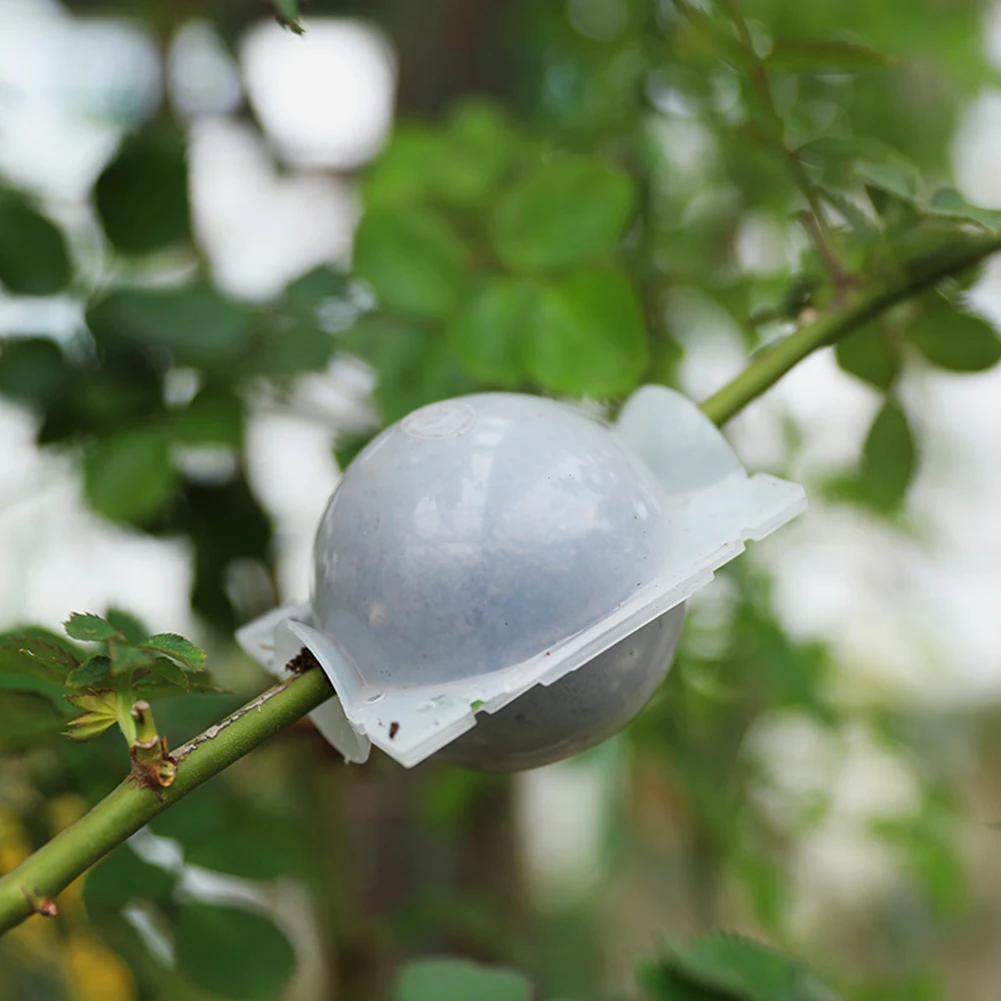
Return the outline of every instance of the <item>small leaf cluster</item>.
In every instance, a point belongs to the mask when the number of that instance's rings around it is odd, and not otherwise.
[[[838,477],[827,486],[831,496],[860,502],[878,513],[891,514],[900,509],[918,465],[919,454],[910,422],[896,394],[907,362],[956,373],[978,373],[994,367],[1001,359],[1001,340],[993,324],[972,306],[968,292],[974,276],[959,275],[889,311],[877,320],[864,325],[834,346],[839,367],[884,394],[884,401],[867,433],[857,471],[846,477]],[[983,230],[993,233],[1001,231],[1001,213],[972,206],[953,189],[941,189],[926,200],[918,195],[914,170],[896,164],[854,161],[855,174],[861,178],[887,239],[920,251],[933,240],[961,237],[963,232]],[[886,253],[883,245],[874,246],[874,265],[894,266],[878,256]]]
[[[180,892],[180,869],[151,865],[126,844],[113,851],[86,878],[83,897],[90,921],[119,952],[135,960],[137,971],[150,970],[163,984],[194,985],[213,996],[260,1001],[279,998],[295,969],[296,953],[288,934],[261,911],[238,906],[200,901]],[[124,916],[128,908],[140,908],[169,942],[174,962],[168,965],[153,958],[132,924]]]
[[[531,1001],[535,995],[531,982],[519,973],[502,967],[484,965],[473,961],[442,957],[417,960],[406,965],[397,976],[392,995],[392,1001],[463,1001],[474,998],[490,1001]]]
[[[70,280],[72,270],[68,249],[62,232],[40,209],[33,201],[22,193],[13,190],[0,188],[0,283],[11,293],[32,296],[48,296],[63,290]]]
[[[756,941],[737,935],[711,934],[683,943],[670,942],[656,960],[642,963],[639,972],[641,982],[652,1001],[838,1001],[837,996],[818,977],[799,962]]]
[[[128,961],[144,990],[166,997],[183,996],[193,986],[214,997],[267,1000],[281,997],[296,967],[298,944],[287,928],[261,905],[245,906],[197,899],[181,885],[186,866],[258,883],[292,876],[307,884],[323,866],[330,846],[310,839],[309,818],[296,799],[286,772],[277,788],[245,787],[228,773],[185,796],[150,822],[151,833],[172,843],[180,858],[168,865],[154,865],[127,843],[103,859],[85,878],[83,898],[91,926]],[[168,943],[173,962],[167,964],[129,920],[128,914],[140,909]]]
[[[647,330],[638,292],[624,265],[622,242],[635,216],[638,194],[633,177],[611,156],[570,152],[526,134],[495,104],[470,98],[457,104],[442,124],[403,123],[363,178],[364,215],[355,238],[354,271],[373,288],[379,308],[344,333],[345,346],[373,363],[380,378],[379,401],[385,421],[395,419],[414,406],[465,387],[480,385],[602,398],[627,393],[637,382],[647,363]]]
[[[84,325],[68,342],[37,335],[0,337],[0,394],[36,414],[38,444],[79,456],[86,502],[100,516],[155,534],[188,537],[197,553],[191,599],[197,612],[220,629],[230,631],[248,612],[235,608],[227,581],[237,565],[264,582],[257,590],[270,591],[272,524],[246,480],[244,437],[251,388],[282,396],[295,373],[322,371],[337,345],[316,314],[321,304],[344,297],[345,279],[324,266],[294,283],[278,301],[258,306],[237,301],[218,290],[197,252],[191,218],[187,136],[177,124],[158,118],[131,131],[93,186],[91,208],[105,240],[102,250],[117,266],[118,279],[90,289],[85,279],[87,247],[77,248],[36,198],[0,188],[0,284],[6,292],[35,297],[65,294],[82,303]],[[185,280],[151,284],[135,277],[178,262],[188,261]],[[260,609],[274,598],[267,592],[256,599]],[[212,459],[207,473],[199,457]]]
[[[18,751],[51,738],[61,730],[74,741],[89,741],[117,723],[130,746],[135,740],[135,725],[129,712],[136,699],[150,700],[174,694],[218,691],[205,667],[205,653],[189,640],[171,633],[152,634],[131,614],[112,608],[104,617],[91,613],[73,613],[65,624],[66,637],[34,626],[0,634],[0,752]],[[67,719],[72,710],[81,710],[80,714]]]
[[[838,996],[800,962],[757,941],[737,935],[711,934],[686,942],[668,942],[656,958],[641,961],[637,968],[637,982],[650,1001],[838,1001]],[[398,974],[391,1001],[464,1001],[475,997],[487,1001],[530,1001],[538,996],[529,980],[513,970],[448,957],[412,961]]]

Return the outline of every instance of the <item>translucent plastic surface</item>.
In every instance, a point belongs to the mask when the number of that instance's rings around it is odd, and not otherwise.
[[[353,461],[325,514],[317,535],[313,607],[317,628],[332,638],[366,684],[390,686],[450,682],[516,665],[587,627],[632,596],[659,571],[670,544],[669,500],[655,478],[608,428],[551,400],[511,394],[486,394],[435,405],[388,429]]]
[[[478,771],[505,772],[538,767],[575,755],[595,746],[614,735],[646,705],[669,670],[683,625],[685,605],[679,605],[549,686],[537,685],[495,714],[480,713],[477,724],[440,752],[441,757],[456,765]]]
[[[554,401],[517,394],[482,394],[425,406],[378,436],[352,463],[333,496],[317,533],[311,605],[274,610],[238,633],[244,648],[277,673],[297,644],[312,651],[339,695],[314,715],[325,736],[351,761],[364,761],[371,741],[408,767],[438,752],[468,767],[491,771],[531,767],[576,753],[607,738],[639,711],[670,666],[688,598],[751,539],[762,538],[804,509],[802,488],[766,475],[748,476],[722,435],[690,400],[661,386],[638,389],[611,426]]]

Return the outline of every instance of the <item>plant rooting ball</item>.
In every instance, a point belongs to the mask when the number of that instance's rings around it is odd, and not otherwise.
[[[284,633],[314,653],[339,695],[323,730],[348,756],[361,761],[371,741],[409,767],[434,753],[466,768],[493,772],[532,768],[579,753],[610,737],[638,713],[666,675],[678,644],[687,597],[742,547],[743,539],[766,534],[801,507],[802,490],[769,477],[748,477],[717,430],[685,398],[659,387],[631,400],[614,426],[551,399],[495,392],[425,406],[381,433],[354,459],[331,499],[316,535],[314,583],[309,608],[288,610]],[[273,612],[256,632],[260,649],[278,621]],[[254,626],[240,640],[253,649]]]

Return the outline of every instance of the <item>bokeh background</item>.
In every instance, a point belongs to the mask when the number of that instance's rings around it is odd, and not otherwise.
[[[824,277],[795,214],[801,197],[772,149],[745,127],[750,100],[732,63],[697,26],[718,11],[651,0],[440,0],[309,4],[300,38],[252,2],[0,0],[0,262],[38,261],[0,294],[0,628],[38,622],[56,629],[71,611],[123,608],[155,627],[195,637],[232,695],[185,696],[156,708],[161,727],[176,744],[266,684],[266,677],[232,647],[232,628],[277,602],[307,596],[313,532],[342,466],[378,426],[429,400],[484,386],[617,398],[521,370],[502,349],[471,347],[434,302],[448,247],[387,237],[365,269],[352,264],[355,232],[366,209],[403,219],[412,200],[436,197],[489,269],[483,224],[512,164],[559,151],[610,157],[636,177],[642,226],[627,233],[616,263],[641,292],[645,362],[626,381],[662,380],[701,400],[739,372],[762,342],[788,330]],[[805,483],[810,512],[736,562],[693,601],[680,656],[663,690],[629,731],[581,758],[510,778],[481,777],[429,763],[407,773],[383,758],[349,770],[304,722],[235,767],[133,840],[125,864],[174,873],[187,899],[234,901],[271,914],[295,945],[295,975],[268,997],[379,999],[405,957],[447,952],[520,966],[549,998],[636,997],[632,965],[664,940],[719,927],[746,931],[798,951],[849,997],[871,1001],[993,1000],[1001,974],[1001,791],[997,721],[1001,686],[1001,370],[950,372],[902,342],[897,315],[877,332],[900,356],[892,393],[908,423],[877,463],[860,458],[886,391],[828,350],[811,357],[726,429],[746,465]],[[748,0],[745,7],[789,135],[832,198],[829,208],[852,266],[869,268],[874,211],[843,176],[852,158],[915,164],[924,185],[954,185],[972,204],[1001,208],[1001,8],[974,0],[844,0],[827,4]],[[73,886],[59,926],[34,918],[0,946],[2,999],[202,999],[226,996],[205,970],[179,968],[169,903],[120,893],[104,911]],[[0,873],[114,785],[127,764],[120,738],[108,735],[89,745],[56,745],[0,759]],[[414,317],[379,308],[381,259],[406,272]],[[983,315],[1001,317],[1001,269],[989,268],[969,295]],[[34,223],[36,210],[66,234],[67,274]],[[857,42],[893,56],[900,66],[851,50]],[[783,48],[775,38],[836,41]],[[834,196],[852,189],[838,216]]]

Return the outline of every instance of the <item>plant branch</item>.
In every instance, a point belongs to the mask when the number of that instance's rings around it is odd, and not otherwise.
[[[329,698],[334,693],[322,670],[313,669],[271,688],[216,725],[174,751],[171,756],[179,762],[173,784],[159,792],[137,787],[127,779],[81,818],[0,879],[0,935],[41,909],[33,901],[49,902],[74,879],[169,806]]]
[[[329,698],[334,692],[322,671],[314,668],[272,688],[223,721],[171,752],[178,765],[173,784],[159,792],[136,788],[126,780],[85,815],[0,880],[0,935],[36,912],[55,913],[53,898],[79,875],[166,808]],[[856,293],[848,303],[808,323],[789,336],[765,348],[738,377],[703,403],[702,410],[718,425],[725,423],[814,351],[854,331],[896,303],[917,294],[945,278],[967,270],[1001,249],[1001,236],[961,238],[904,265],[895,276],[869,290]]]
[[[835,251],[819,198],[797,152],[789,147],[785,139],[785,125],[776,107],[766,67],[755,49],[752,37],[738,0],[729,0],[729,8],[742,47],[750,64],[749,75],[768,120],[769,132],[768,137],[787,165],[792,179],[807,201],[810,211],[803,216],[804,226],[834,284],[839,299],[854,283],[854,278],[841,264]]]
[[[907,262],[895,276],[868,290],[856,292],[841,308],[825,313],[788,336],[765,347],[739,376],[702,403],[702,410],[718,425],[723,425],[815,350],[834,343],[863,325],[895,304],[926,290],[945,278],[963,272],[1001,249],[1001,236],[964,238],[941,246],[933,252]]]

